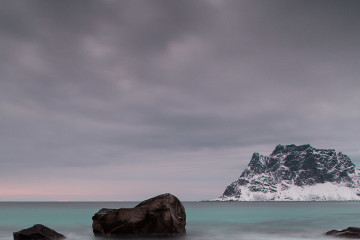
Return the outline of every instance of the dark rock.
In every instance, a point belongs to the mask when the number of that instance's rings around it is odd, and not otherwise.
[[[143,201],[134,208],[106,209],[102,209],[93,216],[93,232],[95,236],[110,237],[128,235],[153,235],[176,234],[186,233],[185,224],[186,226],[186,216],[185,209],[177,197],[170,194],[163,194],[153,198]]]
[[[332,230],[327,232],[326,235],[329,235],[337,237],[352,238],[360,238],[360,228],[354,227],[347,227],[349,228],[340,231],[336,230]]]
[[[67,238],[63,235],[45,226],[40,224],[37,224],[32,227],[25,229],[22,230],[18,232],[14,232],[13,234],[14,240],[58,240]]]
[[[235,184],[232,184],[228,186],[225,190],[223,194],[225,196],[233,196],[236,192],[236,188]]]

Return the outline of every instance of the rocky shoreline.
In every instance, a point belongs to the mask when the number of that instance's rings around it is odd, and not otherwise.
[[[96,237],[126,237],[133,236],[137,237],[142,236],[170,236],[186,234],[186,215],[184,207],[178,198],[171,194],[167,193],[149,199],[142,202],[133,208],[124,208],[114,209],[104,208],[99,210],[92,218],[93,222],[92,226],[93,232]],[[14,240],[62,240],[67,237],[41,224],[37,224],[32,227],[13,233]],[[332,230],[325,233],[325,235],[333,237],[350,238],[360,238],[360,228],[354,227],[349,227],[343,230]]]
[[[118,237],[131,235],[132,236],[152,236],[177,235],[186,233],[186,214],[184,206],[177,197],[169,193],[167,193],[145,200],[133,208],[110,209],[104,208],[98,211],[92,218],[93,222],[92,226],[94,235],[97,237]],[[67,238],[63,235],[41,224],[37,224],[32,227],[13,233],[14,240],[60,240]]]

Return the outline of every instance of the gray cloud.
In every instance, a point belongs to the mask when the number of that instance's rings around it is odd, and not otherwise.
[[[189,179],[194,179],[193,188],[200,189],[210,181],[215,189],[220,189],[237,176],[248,162],[253,150],[267,154],[279,143],[311,143],[314,147],[335,148],[348,154],[356,163],[360,162],[358,134],[360,116],[359,47],[360,37],[358,12],[360,7],[359,1],[204,1],[164,1],[160,0],[112,1],[3,1],[0,11],[1,56],[0,61],[0,147],[2,168],[0,172],[8,177],[9,188],[21,189],[21,168],[28,168],[31,173],[26,180],[35,183],[35,174],[60,171],[81,182],[101,166],[111,169],[128,169],[126,177],[115,177],[115,180],[132,183],[133,187],[122,191],[130,200],[141,195],[133,191],[141,181],[153,183],[154,191],[166,190],[167,186],[158,181],[173,181],[179,185],[179,195],[189,199],[203,199],[215,193],[208,189],[191,194],[184,187]],[[184,175],[180,179],[173,174],[157,180],[155,172],[164,165],[171,173],[180,167]],[[136,167],[150,170],[137,182],[130,175],[136,175]],[[197,165],[203,166],[197,177],[190,169]],[[77,176],[71,169],[80,167],[86,169]],[[216,179],[205,172],[216,174],[214,168],[221,173]],[[20,194],[6,199],[26,198]],[[214,166],[213,161],[221,162],[221,166]],[[237,153],[228,157],[225,152]],[[110,199],[115,195],[104,193]],[[82,196],[68,196],[77,199]]]

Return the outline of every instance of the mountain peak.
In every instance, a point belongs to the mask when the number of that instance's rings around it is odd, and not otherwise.
[[[236,181],[230,184],[218,200],[237,200],[241,201],[266,200],[360,200],[359,194],[360,192],[359,188],[360,184],[359,172],[348,156],[340,152],[338,153],[333,149],[318,149],[313,147],[309,144],[299,145],[291,144],[289,145],[277,145],[269,157],[256,152],[252,156],[252,157],[247,167]],[[325,185],[328,191],[320,191]]]
[[[300,145],[298,146],[294,144],[286,145],[282,145],[280,144],[276,146],[274,150],[270,155],[271,156],[276,155],[282,153],[286,153],[290,152],[299,151],[313,150],[314,148],[309,144]]]

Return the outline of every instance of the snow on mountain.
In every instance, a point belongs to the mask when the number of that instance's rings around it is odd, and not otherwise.
[[[360,172],[351,161],[349,157],[340,152],[338,153],[333,149],[316,149],[309,145],[278,145],[273,152],[269,156],[265,156],[258,153],[254,153],[249,164],[238,179],[227,187],[222,196],[215,200],[224,201],[270,201],[274,200],[285,201],[318,201],[341,200],[360,200]]]

